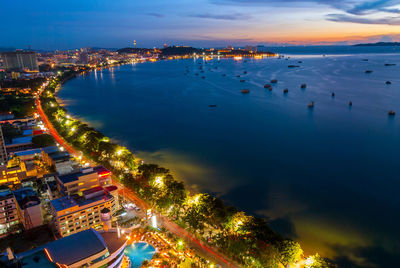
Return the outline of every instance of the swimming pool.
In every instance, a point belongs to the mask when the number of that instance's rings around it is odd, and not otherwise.
[[[126,247],[125,251],[125,255],[129,257],[130,260],[132,265],[130,266],[133,268],[139,268],[144,260],[151,260],[155,252],[155,248],[151,245],[144,242],[140,242],[138,243],[132,244]]]

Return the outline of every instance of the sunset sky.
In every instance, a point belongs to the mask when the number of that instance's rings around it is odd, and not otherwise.
[[[130,46],[134,39],[139,47],[161,46],[164,42],[171,45],[215,46],[257,44],[273,45],[300,44],[338,44],[400,40],[400,5],[398,0],[153,0],[149,1],[129,0],[88,0],[26,1],[17,0],[2,2],[2,15],[0,47],[8,47],[25,48],[29,45],[37,49],[64,49],[88,46],[96,46],[109,48]]]

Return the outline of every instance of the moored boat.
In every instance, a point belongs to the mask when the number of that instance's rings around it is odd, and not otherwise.
[[[250,90],[248,89],[243,89],[242,88],[241,93],[244,94],[250,93]]]

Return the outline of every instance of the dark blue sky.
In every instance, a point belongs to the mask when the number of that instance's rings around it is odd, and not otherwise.
[[[65,0],[10,1],[2,0],[1,47],[25,48],[29,45],[38,49],[63,49],[90,46],[111,47],[128,47],[135,39],[140,47],[160,46],[164,43],[173,44],[185,44],[197,46],[211,46],[256,44],[260,43],[267,44],[339,44],[347,42],[390,40],[398,40],[400,31],[400,6],[397,0],[247,0],[153,0],[149,1],[131,0]]]

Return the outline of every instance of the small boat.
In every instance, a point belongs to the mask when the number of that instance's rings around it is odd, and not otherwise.
[[[362,61],[368,61],[368,59],[362,59]]]
[[[384,66],[396,66],[396,64],[389,63],[385,63],[387,64],[384,64]]]
[[[195,73],[196,76],[200,75],[198,74],[200,73]]]
[[[392,110],[391,109],[388,113],[389,116],[394,116],[395,114],[396,113]]]
[[[386,81],[385,83],[386,85],[390,85],[391,83],[391,81]]]
[[[247,74],[247,71],[242,72],[245,74]]]
[[[297,62],[301,64],[302,62],[303,61],[299,61]]]
[[[273,87],[269,84],[266,84],[265,83],[264,88],[268,88]]]
[[[333,91],[331,95],[333,97],[335,97],[335,93]]]
[[[273,79],[269,82],[273,83],[277,83],[279,81],[277,79]]]
[[[353,105],[351,100],[350,102],[349,100],[349,106],[352,106]]]
[[[241,93],[244,94],[250,93],[250,90],[248,89],[243,89],[242,88]]]
[[[302,84],[301,87],[301,89],[304,89],[308,86],[306,84]]]
[[[204,73],[203,69],[201,72],[200,70],[200,73]]]
[[[314,101],[311,101],[308,105],[307,104],[308,108],[313,108],[314,106]]]
[[[372,70],[366,70],[365,73],[369,74],[373,72]]]
[[[240,75],[236,75],[236,77],[240,77]]]
[[[288,68],[292,68],[301,67],[299,65],[288,65]]]
[[[239,81],[241,82],[245,82],[245,80],[243,79],[241,80]]]
[[[200,77],[203,79],[205,79],[205,76]]]
[[[283,93],[286,94],[290,91],[286,88],[286,89],[283,90]]]
[[[209,107],[212,108],[217,107],[217,105],[215,104],[210,104]]]

